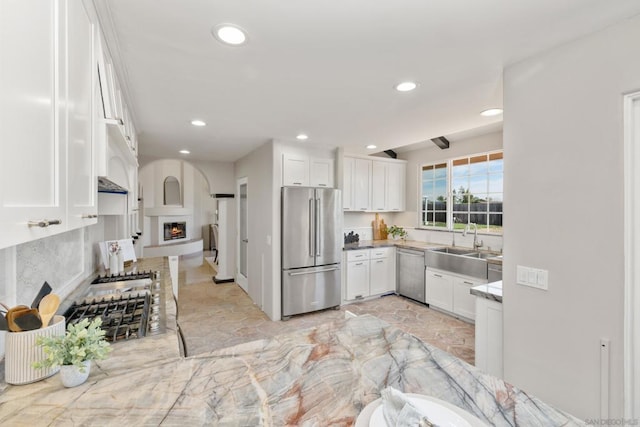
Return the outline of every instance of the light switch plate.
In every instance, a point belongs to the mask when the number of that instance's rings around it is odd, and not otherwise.
[[[539,289],[548,290],[548,270],[539,269],[517,265],[517,284],[537,288]]]

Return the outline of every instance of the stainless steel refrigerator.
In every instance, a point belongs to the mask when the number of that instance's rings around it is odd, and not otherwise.
[[[297,187],[282,187],[282,220],[281,224],[282,236],[281,242],[282,252],[282,317],[286,318],[292,315],[310,312],[340,305],[341,301],[342,218],[342,198],[340,190],[323,188]]]

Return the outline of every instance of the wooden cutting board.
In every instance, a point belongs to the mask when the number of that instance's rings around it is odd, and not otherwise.
[[[372,221],[373,240],[387,240],[387,227],[383,218],[382,220],[377,212],[376,212],[374,221]]]

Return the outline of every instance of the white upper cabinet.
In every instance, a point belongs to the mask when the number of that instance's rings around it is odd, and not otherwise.
[[[354,163],[353,186],[353,196],[354,210],[359,211],[367,211],[371,209],[371,196],[370,192],[371,186],[371,160],[356,158]]]
[[[406,165],[405,161],[387,159],[373,160],[357,157],[345,156],[343,162],[343,210],[348,211],[403,211],[405,207],[405,185]]]
[[[406,173],[406,163],[386,163],[385,190],[385,210],[390,211],[405,211],[405,205]]]
[[[343,189],[342,187],[343,194],[343,210],[348,211],[355,210],[353,194],[353,186],[355,167],[355,159],[351,157],[343,157]]]
[[[316,158],[310,157],[310,185],[313,187],[321,187],[334,188],[334,160],[332,159]]]
[[[63,96],[66,90],[63,70],[56,69],[56,63],[64,61],[64,49],[57,34],[57,15],[65,12],[62,6],[59,11],[55,0],[1,0],[0,5],[0,120],[0,147],[2,151],[0,177],[0,224],[3,230],[0,240],[0,248],[54,234],[62,230],[66,206],[65,191],[66,130],[64,124],[64,102],[59,103],[58,98]],[[28,226],[31,220],[40,225]]]
[[[283,155],[283,186],[309,186],[309,160],[308,156],[285,153]]]
[[[282,181],[282,186],[305,186],[334,188],[334,159],[311,157],[303,154],[283,153],[282,172],[283,172]]]
[[[371,196],[371,211],[383,211],[387,210],[386,195],[386,186],[387,164],[384,162],[376,161],[372,161]]]
[[[70,1],[68,5],[67,41],[68,45],[68,108],[67,112],[68,132],[68,228],[82,227],[97,222],[97,184],[94,159],[94,147],[92,135],[92,124],[95,119],[94,108],[94,91],[98,89],[93,54],[93,41],[94,27],[81,1]]]
[[[114,106],[103,106],[102,89],[98,82],[99,27],[85,7],[90,2],[61,0],[1,0],[0,5],[0,133],[0,225],[4,230],[0,237],[0,249],[92,224],[97,222],[97,155],[100,147],[103,153],[108,152],[105,110]],[[126,172],[130,183],[136,183],[137,162],[129,146],[124,142]],[[128,117],[130,133],[135,131]]]

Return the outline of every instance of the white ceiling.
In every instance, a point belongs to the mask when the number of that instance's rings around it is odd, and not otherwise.
[[[190,149],[189,159],[234,161],[271,139],[293,140],[302,131],[311,137],[304,144],[343,146],[348,153],[366,153],[364,146],[372,143],[385,150],[488,126],[492,128],[503,119],[480,117],[478,112],[501,102],[502,68],[536,53],[587,34],[639,13],[639,0],[281,0],[95,0],[110,50],[116,59],[139,133],[140,155],[145,158],[180,157],[179,149]],[[211,37],[211,27],[221,23],[233,23],[247,30],[249,41],[244,47],[228,47]],[[418,89],[410,93],[395,92],[394,85],[406,79],[419,82]],[[197,128],[188,123],[196,117],[207,122],[207,127]]]

